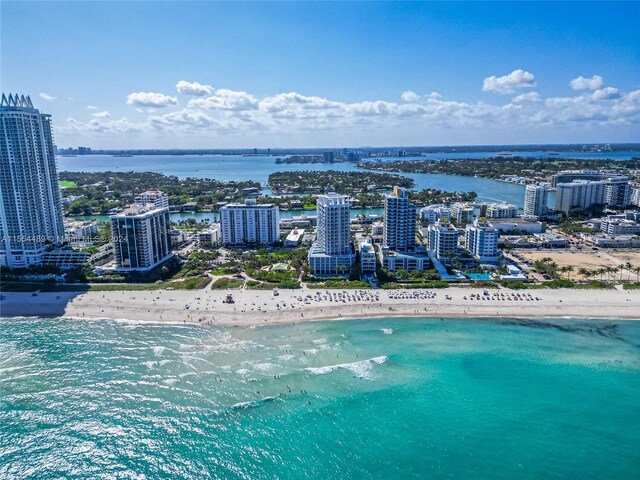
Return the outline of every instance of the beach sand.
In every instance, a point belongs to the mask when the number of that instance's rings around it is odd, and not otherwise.
[[[235,303],[229,305],[222,302],[228,292],[208,289],[187,291],[181,290],[62,293],[40,293],[33,297],[31,293],[5,292],[0,305],[0,315],[5,317],[24,316],[61,316],[85,318],[100,318],[160,322],[187,322],[233,326],[244,326],[320,320],[370,317],[411,316],[434,317],[562,317],[640,319],[640,290],[584,290],[562,289],[525,290],[491,289],[487,300],[482,289],[466,288],[451,288],[440,290],[323,290],[302,288],[295,290],[281,290],[276,297],[272,291],[248,290],[232,290]],[[505,299],[490,299],[497,294],[503,294]],[[513,300],[514,295],[533,300]],[[482,296],[483,300],[471,299],[471,295]],[[315,298],[309,300],[304,298],[309,295]],[[327,291],[334,300],[328,300]],[[366,292],[363,297],[357,292]],[[314,297],[320,293],[320,300]]]

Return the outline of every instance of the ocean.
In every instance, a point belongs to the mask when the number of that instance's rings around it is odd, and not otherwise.
[[[179,479],[406,479],[632,479],[640,472],[640,321],[479,319],[387,318],[239,328],[97,320],[0,318],[0,478],[48,479],[128,478]]]

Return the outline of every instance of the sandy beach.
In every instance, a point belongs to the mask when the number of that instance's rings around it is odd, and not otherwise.
[[[232,290],[235,304],[222,303],[227,292],[209,289],[185,291],[174,290],[67,293],[40,293],[35,297],[30,293],[6,292],[0,306],[0,316],[65,316],[81,318],[101,318],[159,322],[187,322],[233,326],[241,326],[366,317],[414,316],[443,317],[560,317],[640,319],[640,290],[575,290],[569,289],[516,291],[504,289],[489,290],[487,296],[482,289],[462,288],[451,288],[443,290],[320,290],[303,288],[295,290],[281,290],[276,297],[272,291],[248,290]]]

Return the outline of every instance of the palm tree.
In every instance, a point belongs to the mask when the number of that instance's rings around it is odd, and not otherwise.
[[[588,280],[588,279],[593,273],[592,271],[587,268],[583,267],[581,267],[578,269],[578,273],[582,276],[584,280]]]
[[[636,273],[636,282],[639,282],[640,280],[640,266],[633,268],[635,275]]]
[[[567,280],[571,281],[571,272],[575,271],[574,270],[574,267],[570,265],[568,265],[565,267],[565,271],[566,271],[568,275],[567,276]]]
[[[633,268],[633,264],[630,262],[628,262],[623,266],[627,269],[628,273],[627,281],[629,284],[631,275]]]

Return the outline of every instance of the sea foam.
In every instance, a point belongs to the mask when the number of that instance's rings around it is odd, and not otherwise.
[[[371,377],[371,372],[374,365],[381,365],[387,362],[388,357],[384,356],[378,356],[380,357],[375,357],[365,360],[342,364],[339,364],[321,367],[308,367],[303,369],[317,375],[325,375],[340,369],[348,370],[355,374],[356,377],[370,379]]]

